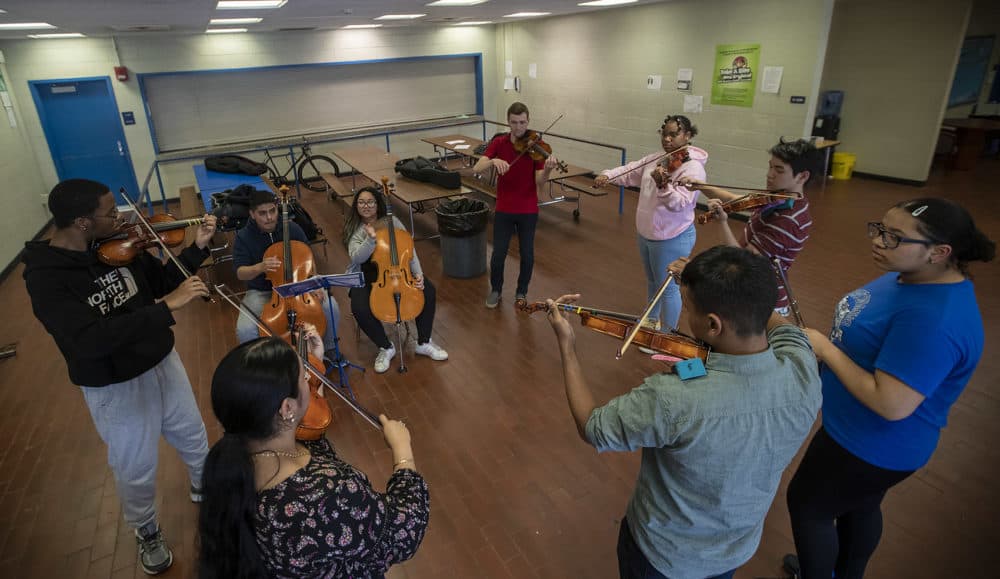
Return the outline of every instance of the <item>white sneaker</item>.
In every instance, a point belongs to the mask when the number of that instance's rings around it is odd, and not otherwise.
[[[419,355],[427,356],[437,361],[448,360],[448,353],[431,340],[423,344],[418,344],[415,348],[415,353]]]
[[[383,373],[387,371],[396,352],[395,347],[391,346],[389,349],[381,348],[378,353],[374,362],[374,369],[376,373]]]

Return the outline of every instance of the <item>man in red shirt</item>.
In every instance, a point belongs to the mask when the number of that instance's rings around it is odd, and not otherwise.
[[[529,114],[528,108],[523,103],[515,102],[508,108],[507,115],[510,133],[494,138],[474,167],[474,172],[481,173],[492,167],[497,172],[496,199],[493,234],[493,251],[490,264],[491,276],[491,290],[486,300],[486,308],[496,308],[500,300],[504,278],[504,265],[511,238],[516,230],[518,235],[520,255],[520,269],[515,296],[518,301],[525,300],[533,269],[534,251],[534,236],[538,218],[538,203],[537,192],[546,182],[552,169],[559,162],[552,154],[543,162],[534,160],[526,154],[516,152],[514,141],[525,137],[528,130]]]

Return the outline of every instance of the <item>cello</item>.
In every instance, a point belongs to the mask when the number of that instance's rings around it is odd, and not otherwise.
[[[271,257],[278,258],[282,266],[275,271],[268,272],[264,275],[272,283],[272,287],[305,280],[315,275],[316,270],[312,252],[306,243],[289,239],[290,210],[288,202],[289,188],[283,185],[279,190],[282,214],[282,241],[272,244],[264,253],[264,258]],[[326,327],[326,322],[322,301],[309,294],[294,297],[282,298],[273,288],[271,301],[265,305],[261,315],[262,321],[273,330],[274,335],[292,344],[291,332],[300,321],[313,324],[322,335]],[[267,335],[261,329],[261,336]]]
[[[383,225],[376,233],[376,246],[370,259],[378,267],[378,274],[372,286],[370,297],[370,308],[377,320],[396,324],[399,343],[400,373],[407,371],[402,355],[402,326],[403,322],[415,319],[424,309],[424,295],[422,289],[418,288],[408,265],[415,255],[413,240],[410,234],[404,230],[397,230],[394,224],[391,201],[388,196],[389,186],[387,177],[381,177],[382,193],[385,197],[386,214]]]

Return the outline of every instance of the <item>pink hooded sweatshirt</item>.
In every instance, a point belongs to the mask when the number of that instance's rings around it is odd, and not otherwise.
[[[672,183],[663,188],[657,188],[651,174],[658,163],[650,161],[656,157],[664,155],[661,151],[646,156],[640,159],[617,168],[602,171],[614,185],[640,187],[636,216],[636,231],[643,237],[650,240],[661,240],[672,239],[687,229],[694,221],[694,211],[699,191],[679,186]],[[707,151],[691,145],[686,150],[690,159],[669,175],[672,181],[687,177],[700,181],[706,181],[705,163],[708,159]],[[628,172],[644,163],[650,163],[644,167]]]

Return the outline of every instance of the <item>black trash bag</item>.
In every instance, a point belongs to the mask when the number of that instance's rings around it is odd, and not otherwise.
[[[489,208],[484,201],[463,198],[458,200],[446,201],[438,204],[436,210],[439,232],[442,236],[457,237],[468,237],[479,233],[485,230],[488,222]]]

